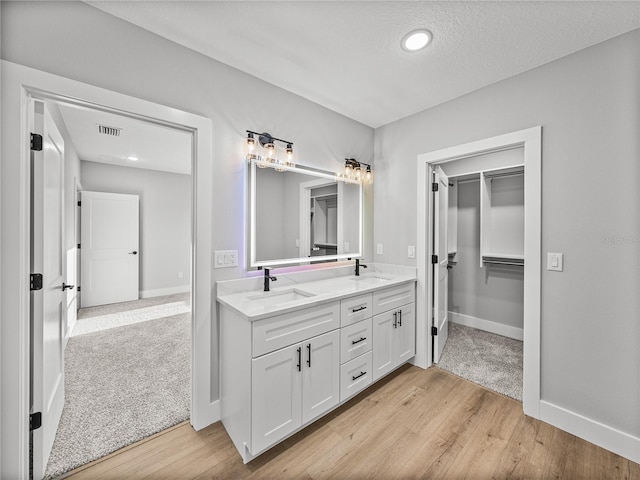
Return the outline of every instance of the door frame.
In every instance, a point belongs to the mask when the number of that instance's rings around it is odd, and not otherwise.
[[[524,303],[523,408],[525,414],[535,418],[540,418],[540,371],[541,351],[540,347],[541,299],[541,158],[542,126],[537,126],[526,129],[422,154],[417,157],[418,176],[417,246],[416,345],[416,355],[414,363],[423,368],[432,366],[431,316],[432,302],[428,287],[433,283],[433,270],[430,262],[433,246],[429,240],[433,234],[433,225],[429,222],[431,202],[430,197],[431,170],[433,166],[447,162],[523,146],[525,170],[524,176],[525,188]]]
[[[29,293],[30,207],[29,117],[28,106],[30,99],[49,100],[126,116],[166,127],[178,129],[191,134],[192,178],[191,223],[191,284],[192,332],[191,424],[196,431],[220,419],[220,400],[210,401],[212,366],[210,361],[212,333],[212,220],[211,216],[213,166],[212,121],[208,118],[2,60],[2,81],[3,131],[11,133],[3,144],[2,185],[2,227],[9,232],[2,239],[2,334],[0,338],[2,375],[0,450],[1,472],[22,478],[29,476],[29,401],[30,395],[29,374],[30,368]],[[12,209],[7,208],[7,200],[11,200]]]

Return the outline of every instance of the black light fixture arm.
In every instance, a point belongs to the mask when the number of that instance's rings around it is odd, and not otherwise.
[[[293,142],[286,140],[277,138],[266,132],[261,132],[263,133],[247,130],[245,131],[249,134],[256,135],[260,138],[262,137],[266,139],[268,139],[272,141],[278,141],[285,144],[289,145],[293,145]],[[261,143],[262,145],[262,140]]]
[[[345,158],[345,163],[354,166],[361,166],[363,165],[369,167],[371,170],[371,165],[364,162],[358,161],[353,158]]]

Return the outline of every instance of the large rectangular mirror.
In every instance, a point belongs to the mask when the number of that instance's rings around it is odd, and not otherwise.
[[[251,161],[249,173],[250,215],[249,268],[324,262],[362,256],[362,187],[360,183],[339,178],[334,174],[304,167],[278,166],[284,171],[278,171],[271,167],[261,168],[256,161]]]

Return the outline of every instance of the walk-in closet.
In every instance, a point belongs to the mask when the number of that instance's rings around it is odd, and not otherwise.
[[[524,166],[522,147],[440,164],[440,187],[447,190],[447,222],[440,222],[440,227],[446,228],[447,262],[446,295],[447,299],[448,337],[441,355],[437,360],[439,367],[522,402],[523,331],[524,321]]]

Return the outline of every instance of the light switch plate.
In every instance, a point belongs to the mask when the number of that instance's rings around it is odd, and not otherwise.
[[[415,258],[415,246],[408,246],[408,250],[407,252],[408,258]]]
[[[563,253],[547,253],[547,270],[552,271],[563,271]]]
[[[344,242],[344,247],[343,249],[345,253],[349,253],[350,249],[350,243],[348,242]]]
[[[228,250],[224,251],[214,251],[214,268],[230,268],[238,266],[238,250]]]
[[[383,245],[382,243],[378,243],[377,245],[377,249],[376,253],[379,255],[383,255]]]

